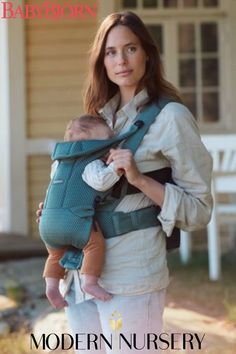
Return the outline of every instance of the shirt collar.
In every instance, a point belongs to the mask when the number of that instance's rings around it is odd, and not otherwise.
[[[117,117],[117,124],[119,124],[119,117],[123,117],[126,116],[129,120],[133,121],[134,119],[137,115],[139,106],[140,106],[145,103],[148,97],[148,94],[146,88],[142,90],[135,96],[124,106],[119,110],[116,112],[120,99],[120,94],[119,92],[108,101],[105,105],[99,112],[106,121],[111,128],[114,114],[116,113]]]

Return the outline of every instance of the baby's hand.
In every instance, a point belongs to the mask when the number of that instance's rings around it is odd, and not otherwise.
[[[61,294],[59,290],[59,287],[49,286],[47,284],[46,289],[46,295],[49,301],[54,308],[59,309],[63,308],[64,307],[68,306],[68,304],[65,300]]]
[[[100,158],[106,165],[107,158],[108,160],[109,153],[106,154]]]

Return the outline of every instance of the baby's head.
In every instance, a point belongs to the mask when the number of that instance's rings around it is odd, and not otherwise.
[[[67,126],[64,137],[64,141],[79,141],[84,140],[101,139],[106,139],[111,138],[114,134],[110,127],[106,124],[105,120],[98,116],[86,115],[82,115],[82,116],[72,119]]]

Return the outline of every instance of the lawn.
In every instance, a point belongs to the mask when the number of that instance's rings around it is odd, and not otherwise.
[[[208,260],[206,252],[197,252],[192,255],[191,261],[187,265],[183,266],[180,261],[178,253],[168,254],[168,261],[170,272],[170,276],[171,282],[167,294],[167,306],[177,306],[196,311],[200,313],[228,321],[236,326],[236,278],[235,274],[236,264],[236,253],[235,251],[222,256],[222,271],[221,280],[215,282],[209,281],[208,270]]]
[[[181,309],[194,311],[195,313],[210,317],[214,319],[216,324],[219,323],[227,331],[236,331],[236,279],[235,275],[236,263],[235,251],[222,257],[222,263],[223,267],[221,281],[217,282],[210,282],[208,276],[208,271],[207,254],[202,252],[193,254],[191,261],[188,265],[184,266],[180,263],[178,253],[172,253],[168,255],[168,261],[171,281],[167,293],[166,305],[168,309]],[[29,349],[29,334],[22,332],[16,332],[4,337],[0,337],[0,354],[43,354],[39,350],[33,351]],[[236,349],[235,344],[226,342],[223,350],[215,344],[208,348],[197,352],[203,354],[236,354]],[[176,351],[161,351],[166,354],[173,353]],[[62,354],[66,352],[52,351],[57,354]],[[72,354],[72,351],[66,351],[67,354]],[[191,353],[182,351],[180,353]]]

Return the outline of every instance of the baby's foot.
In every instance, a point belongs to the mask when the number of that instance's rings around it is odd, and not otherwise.
[[[93,296],[98,299],[103,301],[107,301],[111,299],[112,297],[112,295],[110,294],[97,284],[87,283],[85,282],[82,286],[84,292],[85,292]]]
[[[62,296],[58,288],[52,287],[47,287],[46,290],[46,295],[49,301],[54,308],[59,309],[64,308],[62,307],[68,306],[67,302],[65,300]]]

